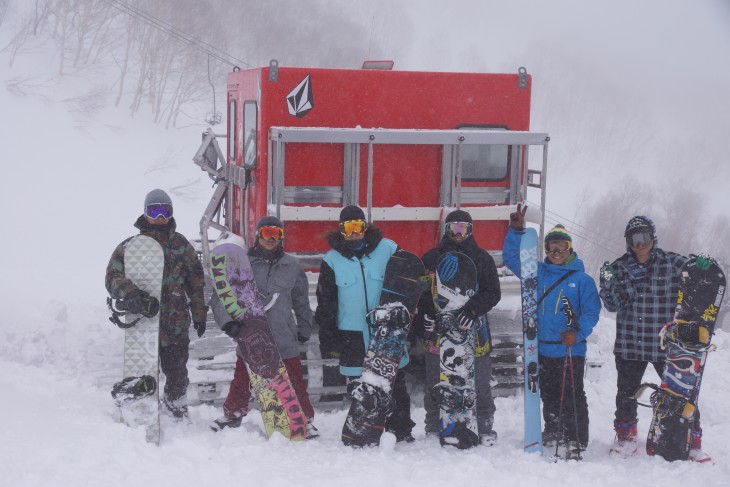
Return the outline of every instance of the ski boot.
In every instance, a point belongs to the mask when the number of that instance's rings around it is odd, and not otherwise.
[[[610,455],[616,455],[620,457],[626,458],[636,453],[638,448],[637,433],[637,427],[638,419],[632,419],[634,420],[618,419],[614,420],[614,427],[616,434],[614,444],[610,450]]]
[[[712,463],[712,459],[710,455],[703,451],[701,448],[702,431],[703,430],[700,429],[692,431],[691,436],[689,455],[688,459],[695,462],[702,463]]]
[[[566,461],[571,460],[581,461],[583,458],[582,453],[586,448],[578,442],[573,440],[567,440],[565,447],[565,455],[564,457]]]

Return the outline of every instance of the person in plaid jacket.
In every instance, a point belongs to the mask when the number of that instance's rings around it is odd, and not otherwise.
[[[640,386],[647,366],[651,364],[661,378],[665,362],[665,352],[661,349],[659,334],[664,325],[673,320],[681,279],[681,271],[688,258],[679,254],[659,249],[655,224],[648,216],[632,217],[625,228],[626,253],[611,263],[606,262],[600,270],[600,296],[607,310],[617,313],[614,351],[617,374],[617,388],[614,426],[616,437],[612,452],[625,455],[635,452],[637,448],[637,403],[633,396]],[[693,436],[692,447],[694,456],[701,455],[701,430],[698,420]]]

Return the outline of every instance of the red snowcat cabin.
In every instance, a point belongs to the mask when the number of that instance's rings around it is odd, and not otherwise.
[[[420,255],[437,244],[442,234],[444,217],[452,210],[461,207],[473,214],[475,239],[501,263],[501,247],[515,203],[527,198],[528,185],[540,189],[540,207],[544,207],[544,189],[548,134],[529,132],[531,79],[523,67],[516,74],[494,74],[298,68],[279,67],[274,60],[268,67],[233,71],[228,78],[228,108],[226,142],[219,146],[212,130],[207,131],[194,161],[220,183],[200,224],[204,238],[210,226],[222,230],[230,229],[252,245],[257,220],[266,214],[279,217],[285,224],[285,250],[298,256],[307,269],[316,270],[324,253],[329,249],[325,239],[326,232],[336,229],[340,210],[344,205],[355,204],[363,208],[369,220],[403,248]],[[528,169],[528,146],[542,146],[542,158],[537,160],[538,171]],[[542,226],[543,212],[532,203],[529,218]],[[207,238],[202,239],[207,262]]]

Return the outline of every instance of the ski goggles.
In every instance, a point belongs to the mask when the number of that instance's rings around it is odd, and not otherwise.
[[[466,222],[450,222],[446,224],[446,230],[449,234],[453,236],[460,235],[464,237],[467,237],[471,235],[473,230],[473,226],[472,223]]]
[[[340,233],[347,237],[351,236],[354,234],[363,234],[367,227],[367,223],[363,220],[360,219],[356,220],[351,220],[345,221],[340,223]]]
[[[161,217],[165,219],[169,219],[172,215],[173,211],[171,206],[163,204],[154,204],[146,207],[144,215],[152,219],[156,219]]]
[[[653,234],[650,232],[637,232],[639,233],[634,233],[626,237],[627,242],[629,246],[634,247],[640,245],[647,245],[652,242],[653,238]]]
[[[276,226],[264,226],[259,228],[257,232],[259,237],[265,240],[273,239],[278,241],[284,239],[284,232],[283,228]]]

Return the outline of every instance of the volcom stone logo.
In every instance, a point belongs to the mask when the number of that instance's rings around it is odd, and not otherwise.
[[[303,117],[312,110],[314,106],[313,101],[313,96],[310,75],[307,75],[287,96],[287,105],[289,114],[301,118]]]

